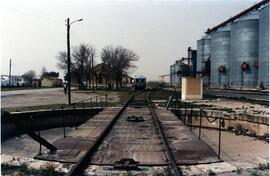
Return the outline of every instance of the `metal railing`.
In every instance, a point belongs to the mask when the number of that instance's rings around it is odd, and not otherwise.
[[[205,118],[208,122],[210,125],[218,120],[219,121],[218,128],[218,150],[217,157],[220,158],[221,146],[221,135],[222,127],[226,126],[225,125],[225,121],[223,117],[213,117],[203,116],[204,113],[205,115],[205,111],[200,107],[194,105],[196,104],[188,103],[183,101],[178,99],[179,98],[170,97],[169,101],[167,105],[167,108],[168,110],[171,106],[171,110],[174,110],[177,116],[183,123],[185,125],[189,127],[190,127],[190,131],[192,131],[192,128],[199,128],[198,136],[199,140],[203,140],[201,138],[201,129],[204,128],[213,128],[208,126],[203,126],[202,123],[203,118]],[[199,117],[199,125],[197,125],[193,124],[193,120],[195,117],[197,121]],[[199,113],[194,113],[194,108],[195,108],[199,109]],[[181,112],[184,110],[184,113]],[[188,112],[189,110],[189,114]]]
[[[87,108],[87,107],[91,109],[95,107],[96,108],[102,108],[100,109],[107,107],[108,107],[107,98],[107,94],[104,95],[106,96],[96,96],[81,100],[75,102],[70,105],[71,107],[72,105],[73,109],[76,109],[76,107],[81,107],[83,109]]]
[[[107,98],[107,94],[104,95],[106,96],[98,96],[92,97],[75,102],[69,106],[62,104],[60,107],[60,109],[56,107],[51,109],[53,110],[52,111],[58,110],[62,111],[62,123],[63,133],[64,139],[66,136],[66,128],[67,124],[65,118],[66,120],[66,110],[72,110],[70,109],[76,110],[76,108],[80,109],[79,108],[84,110],[88,108],[90,110],[90,114],[93,115],[93,110],[96,109],[102,109],[108,107]],[[42,149],[42,145],[49,149],[52,153],[58,149],[56,147],[45,139],[41,137],[40,130],[38,126],[37,120],[32,116],[34,115],[30,115],[28,122],[26,122],[26,125],[19,120],[16,119],[12,117],[11,118],[10,115],[7,111],[7,115],[16,126],[31,137],[32,138],[39,143],[39,156],[41,153]],[[41,114],[35,114],[35,116],[39,116]],[[77,129],[77,126],[74,128]]]

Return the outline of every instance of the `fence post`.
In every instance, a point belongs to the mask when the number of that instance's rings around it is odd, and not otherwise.
[[[186,110],[186,103],[184,106],[185,109],[184,114],[184,125],[186,125],[186,119],[187,113],[186,112],[187,108]]]
[[[93,106],[92,98],[90,99],[91,101],[91,110]]]
[[[220,156],[221,142],[221,117],[219,117],[219,140],[218,153],[218,157],[220,160]]]
[[[96,97],[96,107],[98,107],[97,99],[98,97],[96,95],[95,99]]]
[[[65,124],[64,113],[63,106],[61,106],[62,112],[62,121],[63,131],[64,139],[66,137],[65,130]]]
[[[35,129],[36,123],[34,121],[32,114],[30,117],[30,122],[31,128],[35,134],[35,131],[37,131],[36,127]],[[41,147],[42,147],[40,142],[39,145],[39,156],[41,153]],[[38,130],[38,134],[40,138],[40,134]]]
[[[192,131],[192,119],[193,113],[192,115],[193,109],[193,107],[191,107],[190,112],[190,131]]]
[[[200,118],[199,131],[199,139],[201,139],[201,131],[202,117],[202,109],[200,107]]]
[[[102,97],[100,95],[100,107],[102,110]]]
[[[84,111],[84,101],[82,99],[82,103],[83,109]]]
[[[41,155],[42,147],[41,143],[40,142],[39,149],[39,155]],[[38,126],[37,129],[36,129],[39,136],[40,138],[41,134],[40,136],[40,129],[39,131]],[[37,126],[37,123],[35,120],[35,126]]]
[[[108,95],[106,93],[105,95],[106,107],[107,108],[108,107],[107,98]]]

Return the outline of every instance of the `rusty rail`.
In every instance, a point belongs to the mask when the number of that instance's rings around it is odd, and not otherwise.
[[[161,124],[158,118],[152,105],[150,100],[150,96],[148,94],[147,100],[150,110],[158,128],[161,138],[163,147],[164,147],[166,155],[168,159],[170,168],[171,169],[171,173],[176,176],[182,176],[182,174],[177,165],[169,146],[167,139],[163,130],[161,126]]]
[[[93,147],[88,149],[87,151],[76,163],[67,174],[67,176],[71,176],[82,175],[83,170],[84,170],[92,156],[92,151],[96,150],[100,145],[104,139],[109,133],[116,122],[120,116],[126,108],[128,105],[133,99],[136,92],[135,90],[130,96],[128,100],[121,109],[116,115],[113,120],[109,125],[107,129],[102,133],[100,137],[94,145]]]

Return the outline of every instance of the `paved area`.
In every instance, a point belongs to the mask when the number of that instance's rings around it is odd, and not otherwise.
[[[65,138],[60,138],[52,143],[59,149],[54,153],[43,152],[41,155],[36,156],[36,158],[41,159],[54,161],[69,162],[74,163],[78,161],[87,151],[87,150],[91,149],[102,134],[112,121],[117,113],[121,108],[108,108],[95,116],[91,118],[86,122],[78,127],[75,131],[70,132]]]
[[[39,143],[35,141],[30,137],[26,134],[24,134],[19,136],[13,137],[4,141],[2,139],[1,144],[1,153],[6,155],[10,155],[20,157],[32,158],[38,154],[39,150]],[[51,143],[58,139],[63,138],[63,129],[61,128],[53,128],[55,129],[43,130],[45,131],[40,131],[42,137]],[[75,130],[75,128],[73,128],[65,127],[66,133],[72,132],[71,131]],[[42,146],[42,151],[46,150],[46,148]]]
[[[218,162],[220,161],[217,156],[214,150],[208,145],[204,142],[198,139],[198,137],[186,127],[171,111],[161,108],[155,111],[159,119],[161,124],[166,137],[167,137],[170,148],[175,159],[177,164],[198,164],[207,163]]]
[[[181,169],[186,176],[207,176],[211,175],[224,176],[240,176],[238,175],[248,176],[252,175],[261,176],[269,175],[269,144],[266,142],[251,137],[239,135],[235,135],[230,132],[223,131],[221,139],[221,158],[224,162],[208,164],[203,164],[187,166],[181,166]],[[202,129],[202,140],[206,142],[217,152],[218,150],[218,131],[209,129]],[[198,129],[193,129],[194,133],[198,134]]]
[[[131,158],[137,161],[141,164],[148,165],[156,165],[167,164],[166,159],[158,132],[155,127],[155,124],[150,113],[150,108],[135,108],[127,107],[123,114],[121,115],[109,134],[104,140],[98,150],[94,155],[91,161],[91,164],[104,164],[111,165],[120,160],[124,158]],[[138,122],[131,121],[127,121],[127,118],[133,116],[137,117],[141,115],[144,119],[144,121]]]
[[[269,163],[269,145],[268,143],[251,137],[238,135],[232,134],[234,133],[224,131],[222,134],[221,159],[225,162],[221,162],[209,164],[199,164],[187,166],[180,166],[185,175],[189,176],[194,175],[206,176],[213,172],[215,172],[217,176],[257,175],[262,175],[260,176],[268,175],[269,169],[253,169],[260,167]],[[1,151],[2,157],[2,163],[20,164],[24,163],[32,167],[43,167],[47,164],[53,162],[42,162],[39,160],[28,159],[38,155],[39,144],[26,135],[20,135],[22,136],[14,137],[6,141],[2,141]],[[217,152],[218,142],[218,130],[202,129],[202,140],[206,142]],[[59,141],[59,139],[63,138],[62,128],[52,129],[44,131],[41,131],[41,136],[50,141],[50,142]],[[69,137],[79,135],[86,137],[89,136],[95,136],[98,134],[98,130],[87,130],[79,127],[77,130],[74,128],[66,128]],[[90,165],[86,172],[90,175],[93,175],[97,173],[105,173],[100,175],[106,175],[109,171],[112,172],[111,167],[104,166]],[[137,173],[139,174],[145,173],[147,175],[166,173],[166,167],[141,167],[141,170]],[[168,137],[171,143],[181,138],[182,134],[178,127],[178,129],[172,126],[172,130],[168,130],[169,134]],[[71,165],[56,163],[59,170],[66,172],[69,170]],[[198,129],[193,129],[193,132],[198,133]],[[174,135],[180,136],[177,139]],[[132,173],[136,174],[133,170]],[[125,171],[123,174],[127,174]],[[123,132],[127,130],[126,128]]]
[[[67,102],[67,95],[64,94],[63,88],[50,88],[46,89],[39,89],[23,90],[5,91],[1,92],[1,107],[4,108],[17,107],[36,106],[40,105],[57,104],[66,104]],[[99,95],[94,93],[88,92],[74,92],[73,90],[71,98],[72,98],[72,102],[74,102],[78,101],[92,97]]]
[[[222,132],[221,135],[221,157],[224,161],[231,162],[237,164],[238,161],[247,162],[255,164],[259,164],[260,157],[263,160],[268,160],[269,158],[269,145],[266,141],[259,140],[253,137],[246,136],[240,135],[235,135],[234,133],[228,132]],[[203,140],[209,144],[216,151],[218,151],[218,130],[202,129],[202,140]],[[194,129],[194,133],[195,131],[198,135],[198,129]]]

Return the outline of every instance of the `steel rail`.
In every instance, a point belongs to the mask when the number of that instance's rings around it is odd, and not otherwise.
[[[104,139],[109,133],[116,122],[121,115],[124,111],[128,105],[133,99],[136,92],[137,91],[132,92],[132,93],[127,101],[121,109],[116,115],[106,130],[105,129],[98,140],[97,138],[97,142],[92,146],[94,147],[89,148],[86,152],[76,163],[67,174],[67,176],[74,176],[81,175],[84,173],[82,173],[85,168],[88,164],[88,162],[91,158],[93,154],[93,150],[94,152],[100,145]]]
[[[148,105],[150,109],[152,116],[153,116],[156,123],[161,136],[162,144],[165,150],[165,152],[169,161],[169,166],[170,164],[172,174],[175,176],[181,176],[183,175],[181,171],[179,169],[176,163],[175,158],[174,158],[169,146],[167,139],[163,130],[161,126],[161,124],[159,120],[151,103],[149,95],[148,95],[147,99]]]

